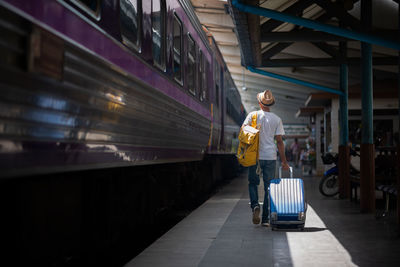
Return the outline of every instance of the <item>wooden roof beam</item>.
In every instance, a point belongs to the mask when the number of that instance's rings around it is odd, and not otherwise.
[[[326,53],[328,55],[334,58],[340,58],[341,56],[338,50],[334,47],[326,43],[322,42],[312,42],[311,44],[318,48],[322,51]]]
[[[262,60],[261,64],[263,65],[262,61],[263,62],[270,59],[270,58],[279,53],[286,48],[290,46],[294,42],[283,42],[277,44],[268,50],[263,53],[262,56]]]
[[[344,37],[327,33],[317,31],[313,31],[306,29],[297,30],[286,32],[276,32],[264,33],[261,37],[261,42],[316,42],[337,41],[347,41],[348,39]]]
[[[330,14],[332,16],[337,18],[345,25],[350,27],[355,30],[361,31],[361,25],[359,20],[348,13],[341,3],[342,2],[338,2],[334,3],[329,0],[315,0],[317,5],[326,10],[326,12]],[[358,1],[354,1],[352,2],[356,2]]]
[[[281,12],[286,13],[292,15],[298,15],[302,13],[304,9],[305,9],[312,5],[315,1],[316,0],[300,0],[286,9]],[[279,26],[285,22],[283,22],[271,19],[261,25],[261,36],[265,33],[269,33],[270,32]]]
[[[262,61],[261,55],[261,51],[260,30],[260,16],[254,14],[248,13],[247,15],[248,29],[252,48],[253,54],[253,59],[255,66],[260,66]],[[253,5],[257,5],[259,4],[259,0],[249,0],[247,4]]]

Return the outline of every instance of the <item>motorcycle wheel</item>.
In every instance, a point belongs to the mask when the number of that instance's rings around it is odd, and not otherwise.
[[[330,174],[332,175],[324,176],[321,180],[319,186],[319,190],[321,194],[328,197],[332,197],[338,194],[339,192],[338,176],[334,174]]]

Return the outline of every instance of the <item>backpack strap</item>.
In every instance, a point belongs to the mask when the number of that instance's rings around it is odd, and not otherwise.
[[[252,120],[251,125],[253,128],[257,128],[257,115],[258,115],[256,111],[255,114],[252,115]],[[259,162],[259,148],[258,148],[257,149],[257,153],[256,158],[257,161],[256,165],[257,163],[257,168],[260,173],[259,165],[260,167]],[[258,143],[258,139],[257,137],[257,141]],[[258,175],[260,174],[259,172]],[[258,144],[257,146],[258,147]]]
[[[256,128],[257,126],[257,111],[256,113],[252,115],[252,118],[251,127]]]

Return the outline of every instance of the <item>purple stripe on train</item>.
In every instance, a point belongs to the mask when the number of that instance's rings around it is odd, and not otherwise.
[[[56,1],[40,0],[31,1],[21,0],[5,0],[11,5],[23,11],[33,19],[55,30],[71,40],[92,51],[103,58],[142,80],[151,86],[156,88],[165,94],[181,103],[205,117],[211,119],[210,111],[180,89],[167,79],[159,75],[125,49],[122,49],[121,46],[85,21],[71,11],[66,8],[60,3]]]

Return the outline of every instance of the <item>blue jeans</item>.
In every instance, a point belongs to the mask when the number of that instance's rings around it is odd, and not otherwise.
[[[258,160],[262,171],[263,176],[264,188],[264,200],[262,216],[262,222],[266,222],[269,220],[268,203],[269,196],[268,192],[270,180],[275,178],[276,160]],[[257,165],[249,167],[248,179],[249,183],[248,188],[249,186],[249,193],[251,206],[252,210],[257,206],[259,206],[258,197],[258,186],[260,183],[260,179],[256,172]]]

